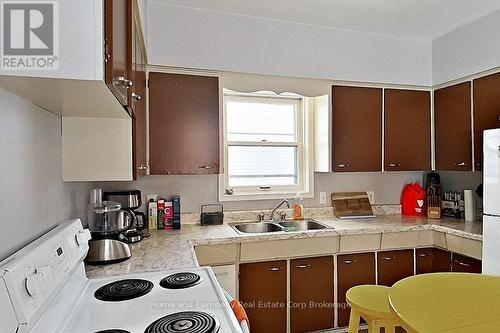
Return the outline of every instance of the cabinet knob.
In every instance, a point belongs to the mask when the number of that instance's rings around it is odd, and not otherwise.
[[[200,169],[207,169],[207,170],[212,168],[212,166],[210,165],[201,165],[197,167]]]
[[[128,89],[129,88],[133,86],[133,82],[130,80],[129,80],[122,76],[121,76],[117,78],[118,83],[119,82]]]
[[[399,167],[400,165],[400,163],[390,163],[386,166],[391,167],[393,168],[394,167]]]
[[[350,164],[342,163],[340,163],[336,165],[338,168],[343,168],[350,167]]]
[[[456,162],[455,161],[454,166],[459,167],[467,166],[467,163],[463,161],[461,162]]]
[[[140,165],[139,167],[138,165],[138,170],[145,170],[149,169],[149,166],[147,165]]]
[[[132,99],[137,102],[141,100],[142,100],[142,96],[138,94],[134,93],[132,93]]]

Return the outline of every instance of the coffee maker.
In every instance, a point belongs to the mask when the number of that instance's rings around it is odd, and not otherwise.
[[[131,257],[131,251],[123,232],[129,229],[133,222],[133,216],[130,212],[123,210],[119,202],[107,201],[102,201],[102,192],[99,188],[91,192],[91,200],[88,209],[88,227],[91,233],[91,239],[89,242],[89,250],[85,259],[86,264],[93,264],[97,265],[115,263],[126,260]]]
[[[132,216],[132,225],[122,233],[125,238],[127,243],[135,243],[140,241],[145,237],[149,237],[150,235],[148,228],[148,222],[146,216],[143,212],[137,211],[141,206],[142,202],[140,190],[123,190],[119,191],[105,191],[103,194],[103,200],[109,201],[120,202],[122,210],[129,212]]]

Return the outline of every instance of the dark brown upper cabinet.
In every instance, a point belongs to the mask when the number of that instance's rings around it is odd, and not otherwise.
[[[414,271],[414,265],[413,250],[397,250],[393,251],[388,251],[378,252],[377,255],[378,285],[391,286],[398,281],[402,279],[413,275]]]
[[[249,318],[252,333],[287,332],[287,263],[285,259],[280,261],[274,261],[254,263],[240,264],[239,271],[239,298],[243,305]]]
[[[150,174],[154,175],[185,174],[219,174],[219,82],[217,77],[162,73],[150,72],[149,77],[149,92]]]
[[[105,83],[123,106],[128,106],[129,90],[133,85],[132,73],[130,71],[132,59],[131,60],[132,48],[132,0],[105,0],[104,6],[105,16]]]
[[[392,89],[385,89],[384,94],[385,116],[385,152],[384,165],[386,171],[411,171],[430,170],[431,166],[431,129],[430,112],[431,104],[429,91],[425,91]]]
[[[482,171],[483,163],[483,131],[487,129],[497,128],[500,127],[500,73],[498,73],[473,80],[473,103],[474,125],[474,144],[475,170]]]
[[[346,298],[346,292],[352,287],[365,284],[375,284],[376,280],[375,273],[375,253],[359,253],[357,254],[353,254],[339,255],[337,258],[337,277],[338,299],[338,326],[343,327],[348,326],[350,315],[350,308],[347,303]]]
[[[291,333],[298,333],[315,331],[334,327],[334,313],[333,309],[334,299],[334,262],[332,256],[325,256],[312,258],[294,259],[290,261],[290,299],[292,306],[290,311]],[[332,306],[317,306],[321,304],[330,305]]]
[[[435,137],[436,170],[453,170],[472,171],[471,109],[471,82],[465,82],[463,83],[439,89],[434,92]]]
[[[382,171],[382,89],[378,88],[355,87],[343,86],[333,86],[332,101],[332,165],[333,171]]]
[[[146,92],[146,74],[145,53],[140,35],[140,30],[137,29],[137,25],[133,24],[133,36],[134,38],[132,58],[132,66],[131,70],[134,83],[129,98],[129,104],[132,111],[132,130],[133,148],[132,152],[133,156],[133,175],[135,180],[147,174],[148,167],[147,160],[147,137]]]

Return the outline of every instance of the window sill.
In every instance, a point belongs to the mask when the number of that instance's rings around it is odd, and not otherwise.
[[[261,193],[243,193],[228,195],[219,193],[219,202],[242,201],[268,200],[278,199],[289,198],[294,198],[296,195],[296,193],[288,192],[265,192]],[[300,198],[314,198],[314,193],[301,193]]]

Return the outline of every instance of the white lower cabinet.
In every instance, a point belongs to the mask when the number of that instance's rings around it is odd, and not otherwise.
[[[212,267],[213,270],[221,286],[234,298],[236,298],[236,265],[225,265],[223,266],[216,266]]]

